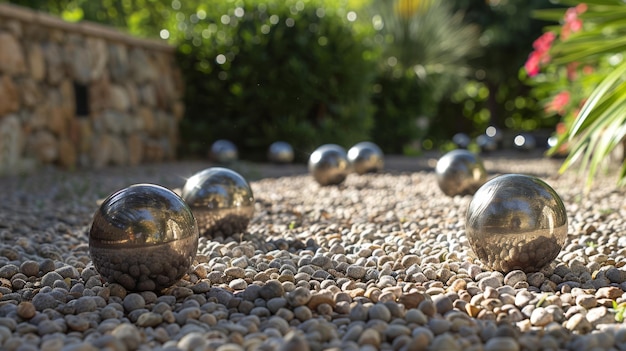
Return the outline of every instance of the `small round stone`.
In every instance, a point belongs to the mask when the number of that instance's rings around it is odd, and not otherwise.
[[[322,186],[331,185],[336,185],[342,183],[346,178],[349,172],[349,164],[345,150],[341,146],[334,144],[325,144],[316,149],[309,157],[308,166],[309,171],[315,180]]]
[[[284,164],[291,163],[294,159],[294,151],[291,145],[284,141],[276,141],[270,145],[267,156],[269,161],[275,163],[280,164]]]
[[[160,290],[174,284],[186,274],[195,256],[198,245],[198,226],[189,206],[175,193],[161,186],[149,184],[136,184],[121,190],[109,196],[95,213],[89,236],[89,251],[95,267],[102,277],[110,283],[118,283],[128,290]]]
[[[237,161],[238,157],[238,150],[235,144],[228,140],[223,139],[219,139],[212,144],[209,155],[211,160],[221,163],[228,163],[232,162]]]
[[[438,186],[447,196],[466,195],[471,195],[487,181],[487,174],[481,159],[469,151],[459,149],[448,152],[438,160],[435,171],[437,176]]]
[[[40,266],[38,262],[32,260],[28,260],[21,263],[20,268],[20,272],[24,274],[28,277],[35,276],[39,273]]]
[[[476,193],[470,203],[466,217],[466,234],[470,245],[480,260],[492,269],[504,272],[519,270],[526,272],[537,271],[557,257],[566,239],[568,227],[568,222],[564,204],[559,196],[548,184],[536,177],[517,174],[510,174],[497,177],[484,184]]]
[[[229,283],[229,287],[235,290],[244,290],[247,286],[247,284],[245,280],[240,278],[238,278],[233,280]]]
[[[500,337],[494,337],[488,340],[485,346],[484,351],[519,351],[520,347],[516,340],[511,337],[502,336]]]
[[[211,167],[195,174],[187,180],[182,190],[182,197],[189,205],[198,223],[200,234],[207,237],[228,236],[244,232],[254,214],[254,197],[250,186],[246,179],[238,173],[227,168],[219,167]]]
[[[360,175],[367,173],[373,173],[382,171],[384,166],[384,156],[382,150],[375,144],[368,141],[364,141],[356,144],[349,149],[347,155],[348,161],[353,171]]]
[[[20,303],[19,304],[16,311],[18,316],[23,319],[29,319],[35,316],[36,312],[36,308],[35,307],[31,302],[27,301],[24,301]]]

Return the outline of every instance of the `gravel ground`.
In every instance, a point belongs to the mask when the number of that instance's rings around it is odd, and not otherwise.
[[[301,165],[279,166],[240,164],[232,167],[249,178],[256,198],[255,215],[245,235],[209,241],[201,237],[196,260],[181,282],[162,292],[130,293],[119,285],[102,283],[89,258],[87,234],[98,200],[127,185],[148,182],[172,188],[182,187],[186,178],[211,165],[197,162],[141,166],[133,169],[112,168],[95,172],[46,169],[37,174],[0,178],[1,194],[0,211],[0,349],[5,350],[298,350],[584,350],[626,350],[626,329],[613,305],[626,303],[626,202],[623,190],[614,187],[614,177],[599,177],[591,193],[583,195],[581,182],[572,175],[554,176],[561,161],[499,154],[484,159],[489,173],[523,173],[537,175],[553,186],[565,202],[569,219],[569,234],[563,250],[552,264],[536,273],[512,272],[505,275],[488,269],[473,256],[465,234],[465,212],[472,197],[445,197],[439,190],[432,170],[437,159],[387,157],[386,173],[351,176],[340,186],[319,187]]]

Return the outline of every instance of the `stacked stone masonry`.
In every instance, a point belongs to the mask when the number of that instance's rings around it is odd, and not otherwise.
[[[88,22],[70,23],[49,15],[8,4],[0,4],[0,174],[24,172],[46,164],[53,164],[72,169],[77,167],[98,168],[110,165],[133,165],[174,159],[177,144],[178,124],[184,113],[182,98],[183,84],[175,60],[175,48],[160,42],[135,38],[106,27]]]

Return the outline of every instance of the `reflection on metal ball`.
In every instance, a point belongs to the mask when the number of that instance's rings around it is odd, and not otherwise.
[[[476,139],[476,142],[482,152],[484,153],[496,151],[498,147],[497,144],[496,140],[492,137],[491,137],[486,134],[481,134],[483,135],[479,135]]]
[[[441,157],[438,161],[435,170],[439,187],[447,196],[464,195],[472,195],[481,186],[487,181],[487,173],[480,158],[467,150],[453,150]]]
[[[294,153],[293,149],[289,143],[282,141],[276,141],[269,146],[268,153],[268,158],[270,162],[277,163],[281,163],[283,164],[292,162],[294,158]]]
[[[188,204],[196,217],[201,235],[211,238],[219,236],[225,237],[244,232],[254,214],[254,197],[250,185],[238,172],[222,167],[211,167],[195,174],[187,180],[182,190],[181,196]]]
[[[382,171],[384,164],[384,156],[382,151],[375,143],[364,141],[366,142],[359,142],[349,149],[347,155],[348,161],[354,171],[358,174],[372,173]]]
[[[235,144],[228,140],[222,139],[216,141],[212,144],[210,152],[210,156],[211,160],[221,163],[227,163],[236,161],[238,158],[238,150]]]
[[[536,146],[536,140],[534,136],[530,134],[525,133],[517,135],[514,139],[514,144],[517,149],[521,151],[532,151]]]
[[[518,269],[528,272],[538,271],[557,257],[565,242],[567,236],[568,222],[565,207],[560,197],[548,184],[536,177],[516,174],[498,176],[484,184],[476,193],[470,203],[466,216],[466,233],[470,246],[481,261],[492,269],[504,272]]]
[[[324,186],[329,185],[335,185],[339,184],[345,180],[349,172],[349,164],[345,150],[341,146],[334,144],[326,144],[317,148],[309,157],[308,166],[309,171],[313,177],[319,184]]]
[[[452,140],[453,142],[458,148],[463,149],[467,149],[471,141],[471,139],[467,134],[463,133],[458,133],[453,136]]]
[[[106,198],[95,214],[89,234],[89,252],[96,269],[104,279],[111,283],[117,283],[131,291],[158,291],[174,284],[186,274],[195,257],[198,245],[198,226],[190,208],[180,197],[171,191],[158,185],[146,184],[139,184],[130,186],[115,193]]]

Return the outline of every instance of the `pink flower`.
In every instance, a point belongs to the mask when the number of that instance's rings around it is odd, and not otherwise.
[[[581,3],[575,7],[569,8],[567,10],[564,17],[564,24],[561,30],[561,39],[565,40],[573,33],[577,32],[581,30],[583,25],[582,21],[578,16],[583,13],[587,10],[587,4]]]
[[[527,73],[530,77],[536,76],[539,72],[540,56],[538,52],[536,51],[532,51],[524,66]]]
[[[565,106],[569,103],[570,99],[570,94],[568,91],[564,91],[557,94],[554,98],[546,107],[546,112],[555,112],[563,116],[566,112]]]
[[[556,36],[553,32],[546,32],[538,38],[533,42],[533,48],[537,51],[541,52],[545,52],[549,50]]]
[[[531,52],[524,66],[527,73],[530,77],[532,77],[538,74],[540,69],[540,65],[548,63],[550,59],[549,51],[554,40],[555,40],[556,36],[553,32],[547,32],[538,38],[533,42],[533,47],[535,50]]]

